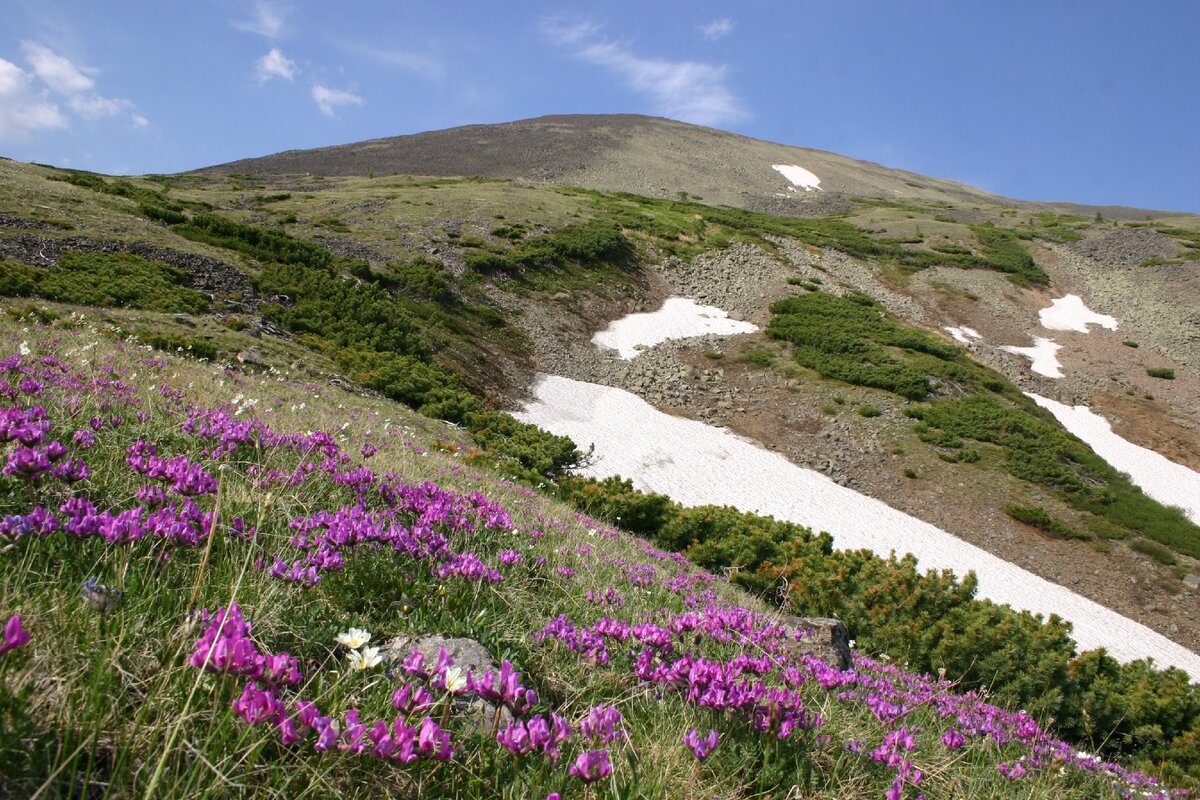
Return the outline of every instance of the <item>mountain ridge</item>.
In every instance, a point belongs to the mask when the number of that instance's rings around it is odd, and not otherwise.
[[[607,191],[625,191],[657,197],[677,197],[681,192],[704,202],[762,209],[774,200],[790,200],[777,209],[783,213],[819,213],[852,196],[891,197],[907,201],[943,202],[968,201],[1021,206],[1126,219],[1173,215],[1167,211],[1009,198],[958,181],[928,176],[824,150],[780,143],[664,118],[633,114],[551,115],[508,122],[475,124],[309,149],[297,149],[198,168],[188,174],[215,174],[359,176],[397,174],[440,176],[475,176],[570,184]],[[791,192],[795,198],[775,197],[789,192],[789,182],[770,165],[804,162],[822,179],[820,192]]]

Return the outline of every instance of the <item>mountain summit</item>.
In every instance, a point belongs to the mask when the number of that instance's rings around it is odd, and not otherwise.
[[[297,150],[200,169],[200,173],[265,175],[310,173],[328,176],[355,176],[397,174],[441,176],[472,176],[552,182],[659,197],[676,197],[683,193],[717,205],[752,206],[797,193],[811,205],[825,206],[840,196],[892,197],[929,202],[996,202],[998,196],[963,184],[890,168],[828,152],[768,142],[710,128],[667,119],[629,114],[609,115],[554,115],[500,124],[474,125],[308,150]],[[798,189],[773,165],[802,167],[820,178],[819,190]]]

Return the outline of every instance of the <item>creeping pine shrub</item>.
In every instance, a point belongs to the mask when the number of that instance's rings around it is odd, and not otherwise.
[[[1200,526],[1196,526],[1178,509],[1163,506],[1147,496],[1088,447],[1027,405],[1009,404],[989,395],[941,400],[905,410],[908,415],[923,421],[915,429],[922,440],[937,447],[961,449],[967,439],[998,445],[1003,450],[1005,469],[1017,478],[1052,489],[1072,507],[1101,516],[1116,525],[1141,534],[1184,554],[1200,557]]]
[[[1004,510],[1007,515],[1018,521],[1053,535],[1069,539],[1091,539],[1090,534],[1076,530],[1050,515],[1045,509],[1038,507],[1025,507],[1013,505],[1005,505]]]
[[[8,296],[36,296],[55,301],[102,307],[123,307],[171,313],[196,313],[204,311],[209,304],[205,295],[184,285],[187,279],[186,273],[169,265],[126,253],[86,253],[74,252],[63,255],[57,267],[43,269],[5,261],[3,273],[0,277],[0,294]]]
[[[773,316],[766,330],[768,337],[792,343],[795,361],[827,377],[853,384],[888,390],[912,400],[923,399],[932,388],[928,376],[931,371],[947,372],[959,355],[957,349],[918,329],[888,319],[871,298],[861,295],[834,296],[823,292],[783,299],[770,306]],[[888,348],[897,348],[904,352],[903,356],[894,355]]]
[[[481,273],[499,272],[518,273],[527,269],[538,270],[555,269],[571,264],[583,266],[606,265],[623,267],[631,263],[635,253],[633,246],[616,225],[594,220],[585,223],[565,226],[548,234],[518,241],[511,249],[500,252],[482,249],[468,252],[465,258],[468,268]]]

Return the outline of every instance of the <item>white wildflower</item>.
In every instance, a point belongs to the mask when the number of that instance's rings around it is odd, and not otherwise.
[[[352,668],[359,671],[376,667],[382,662],[382,658],[379,654],[380,647],[372,647],[368,646],[358,650],[353,650],[346,654],[346,658]]]
[[[352,627],[347,631],[340,634],[335,638],[338,643],[350,649],[355,650],[365,645],[371,638],[371,634],[366,630]]]
[[[450,666],[445,671],[443,677],[446,691],[450,693],[459,693],[467,687],[467,682],[465,674],[462,669],[456,666]]]

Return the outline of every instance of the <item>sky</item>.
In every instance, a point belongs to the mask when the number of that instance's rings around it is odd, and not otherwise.
[[[467,125],[569,113],[636,113],[673,118],[785,144],[816,148],[974,185],[1009,197],[1200,212],[1200,3],[1195,0],[908,0],[610,0],[606,2],[535,0],[347,1],[311,0],[0,0],[0,156],[113,174],[168,173],[266,154]]]

